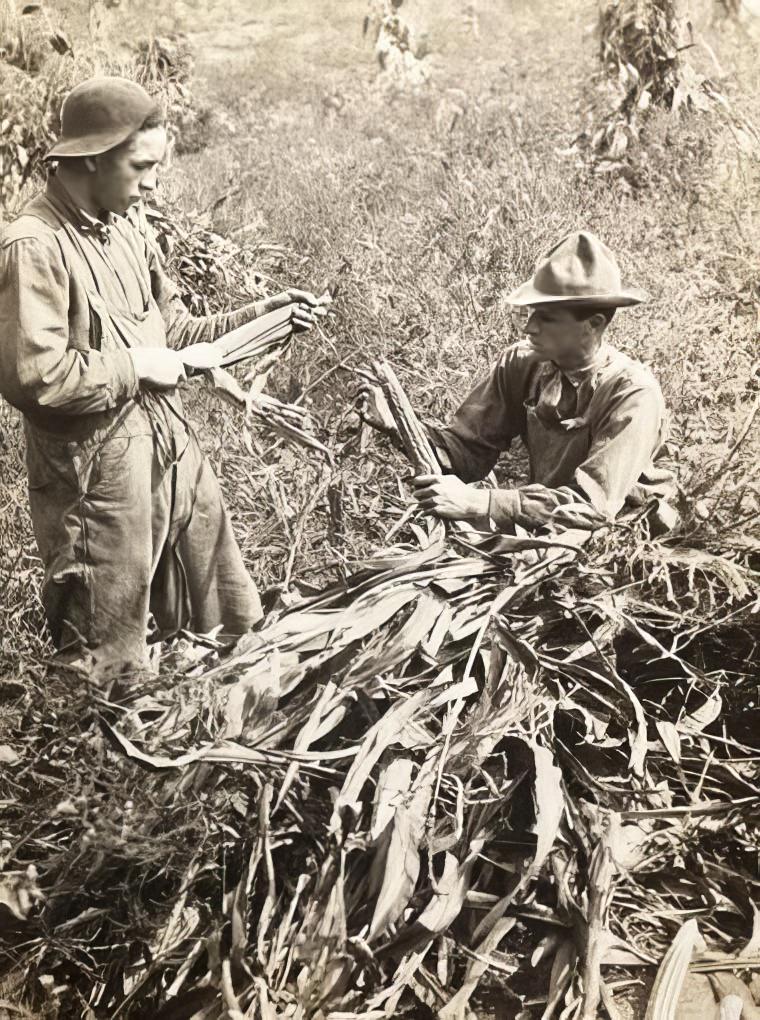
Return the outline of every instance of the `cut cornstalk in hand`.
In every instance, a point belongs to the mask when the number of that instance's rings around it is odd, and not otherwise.
[[[308,411],[299,405],[284,403],[275,398],[265,394],[256,392],[255,385],[246,392],[230,373],[220,368],[213,368],[203,372],[202,377],[222,399],[245,411],[246,416],[256,419],[260,424],[285,438],[319,452],[330,462],[331,455],[328,449],[315,436]]]
[[[374,361],[373,368],[376,378],[383,391],[396,424],[405,453],[418,473],[441,474],[441,466],[423,428],[391,366],[386,361]]]

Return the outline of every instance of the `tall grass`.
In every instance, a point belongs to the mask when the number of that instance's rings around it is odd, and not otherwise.
[[[673,119],[661,112],[649,122],[639,190],[626,194],[613,178],[588,175],[570,151],[596,59],[593,4],[514,6],[503,16],[498,5],[483,5],[479,40],[466,33],[456,4],[423,4],[416,10],[417,28],[428,29],[434,49],[435,84],[424,92],[396,95],[378,87],[370,50],[360,37],[362,3],[304,5],[288,0],[259,18],[232,8],[227,29],[215,28],[225,47],[213,50],[213,12],[194,11],[198,35],[196,94],[215,111],[205,149],[176,159],[163,185],[167,202],[253,251],[266,287],[295,283],[337,294],[331,337],[308,336],[272,384],[291,399],[330,372],[306,397],[337,440],[346,440],[353,380],[334,363],[359,364],[371,356],[389,356],[423,415],[445,418],[481,371],[516,337],[503,297],[530,272],[537,255],[566,230],[583,227],[597,232],[618,255],[626,276],[651,292],[651,304],[619,314],[610,329],[611,342],[652,365],[666,391],[684,483],[722,455],[754,391],[751,371],[757,331],[752,268],[760,239],[757,218],[757,165],[735,148],[720,116]],[[220,470],[252,571],[264,585],[277,581],[290,538],[280,490],[302,506],[313,486],[308,470],[302,479],[287,451],[277,447],[274,466],[253,463],[230,416],[204,397],[195,401],[200,433]],[[4,410],[5,476],[16,510],[3,514],[4,549],[34,551],[25,517],[17,419]],[[726,85],[743,113],[758,114],[756,71],[749,42],[714,34],[709,42],[733,75]],[[341,487],[349,537],[366,518],[361,492],[386,471],[379,463],[349,461]],[[311,564],[332,528],[327,499],[315,509],[304,548]],[[10,602],[30,607],[27,580]],[[548,17],[556,28],[550,40],[544,32]]]
[[[581,128],[596,57],[593,4],[481,3],[480,39],[468,34],[454,0],[415,4],[416,27],[429,31],[435,69],[433,85],[422,93],[392,94],[378,84],[370,50],[360,39],[364,3],[284,0],[277,4],[186,5],[185,16],[197,32],[197,97],[212,108],[205,148],[176,158],[164,181],[163,201],[189,233],[201,223],[247,248],[234,293],[245,291],[250,263],[256,266],[255,286],[270,289],[294,284],[335,293],[335,315],[325,330],[304,336],[287,362],[274,371],[269,390],[310,405],[339,463],[329,479],[320,464],[263,433],[248,435],[235,413],[194,389],[186,398],[203,443],[218,468],[246,561],[272,605],[337,574],[378,542],[392,522],[398,460],[381,440],[362,451],[350,408],[355,382],[351,368],[388,356],[422,416],[446,418],[480,373],[516,335],[503,298],[530,273],[536,257],[566,230],[583,227],[597,232],[617,253],[627,278],[651,291],[652,302],[614,318],[611,342],[652,365],[661,381],[673,420],[673,457],[679,462],[683,512],[702,542],[728,551],[757,525],[756,434],[722,466],[756,396],[757,287],[756,283],[758,165],[736,149],[721,114],[678,119],[657,113],[648,126],[633,188],[582,167],[571,145]],[[156,886],[144,891],[136,878],[146,861],[163,870],[167,888],[184,886],[195,847],[218,847],[199,887],[211,903],[220,866],[239,874],[241,848],[209,824],[198,788],[187,788],[194,814],[179,833],[184,807],[114,761],[90,725],[91,699],[81,685],[45,673],[46,642],[38,596],[40,574],[26,506],[20,417],[3,404],[0,408],[0,583],[2,587],[0,745],[32,732],[41,757],[52,732],[54,759],[35,779],[28,818],[48,826],[63,776],[78,813],[56,859],[62,881],[54,891],[50,916],[59,921],[72,902],[89,910],[88,881],[101,891],[98,909],[127,873],[133,880],[112,914],[133,927],[123,937],[148,943],[166,903]],[[721,84],[742,112],[760,122],[760,84],[750,41],[704,19],[699,24],[730,77]],[[69,32],[87,60],[80,10],[75,3],[61,8]],[[123,15],[124,36],[152,18],[145,3],[134,0]],[[93,854],[89,825],[108,835],[107,864]],[[520,455],[510,454],[500,470],[519,479]],[[367,697],[357,700],[357,716],[375,711]],[[132,832],[134,803],[147,825]],[[720,469],[723,480],[707,489],[702,483]],[[232,300],[215,289],[217,305]]]
[[[477,376],[515,336],[503,297],[530,272],[536,257],[563,232],[583,227],[595,231],[616,251],[626,275],[653,295],[648,306],[619,313],[610,330],[611,342],[651,365],[660,379],[673,417],[674,455],[681,461],[684,483],[722,451],[751,397],[756,325],[751,266],[758,243],[756,163],[737,149],[721,115],[674,118],[662,111],[651,118],[634,191],[609,176],[594,176],[582,168],[570,148],[587,95],[596,53],[592,4],[575,4],[559,12],[547,5],[516,6],[500,21],[495,5],[484,10],[480,41],[458,32],[453,4],[425,11],[432,38],[446,41],[438,58],[437,84],[422,93],[391,95],[376,86],[369,52],[357,69],[358,26],[340,9],[341,41],[327,57],[291,30],[299,73],[273,67],[298,4],[285,3],[270,34],[271,51],[262,38],[250,63],[206,56],[208,101],[233,96],[235,134],[218,133],[206,151],[179,161],[169,191],[189,208],[211,210],[214,227],[245,245],[278,244],[280,261],[272,264],[273,283],[295,282],[338,293],[332,345],[306,338],[294,359],[286,384],[307,386],[339,357],[352,364],[378,352],[392,359],[422,413],[445,418]],[[743,113],[758,113],[751,89],[756,79],[750,51],[730,39],[734,80],[724,84]],[[328,420],[334,412],[336,392],[350,400],[350,380],[339,372],[311,395]],[[324,5],[315,5],[304,35],[332,40],[335,29]],[[551,16],[557,34],[549,41],[543,27]],[[713,34],[709,40],[720,55],[722,38]],[[229,498],[236,500],[234,480],[227,480]]]

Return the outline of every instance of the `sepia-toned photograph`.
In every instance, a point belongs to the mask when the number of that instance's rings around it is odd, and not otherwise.
[[[760,1020],[760,0],[0,0],[0,1020]]]

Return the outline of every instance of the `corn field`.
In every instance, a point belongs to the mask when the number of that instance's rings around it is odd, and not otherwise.
[[[681,1020],[689,994],[705,1019],[755,1016],[760,952],[758,686],[757,296],[751,204],[759,189],[745,149],[736,156],[737,191],[705,183],[713,140],[739,129],[740,104],[681,112],[655,176],[660,110],[615,143],[630,107],[593,108],[597,164],[577,163],[565,111],[551,130],[540,18],[515,14],[515,49],[496,46],[481,94],[446,81],[443,60],[412,88],[392,89],[374,47],[396,17],[424,25],[427,7],[374,4],[362,35],[363,3],[350,14],[367,75],[365,88],[351,62],[344,78],[296,100],[276,94],[277,72],[311,81],[307,51],[254,77],[248,96],[232,99],[255,46],[222,82],[223,94],[253,141],[225,135],[194,75],[203,50],[164,30],[134,44],[129,66],[165,102],[177,127],[169,176],[187,166],[186,195],[213,177],[206,205],[185,209],[168,187],[156,207],[140,211],[191,311],[204,315],[307,280],[326,292],[319,324],[307,339],[291,338],[277,312],[252,336],[236,331],[207,387],[191,381],[187,400],[224,485],[244,554],[262,590],[266,619],[227,653],[208,635],[183,634],[163,647],[156,675],[106,690],[52,666],[36,594],[40,573],[25,512],[19,417],[0,410],[0,454],[7,483],[0,512],[0,577],[7,594],[0,694],[0,1020],[34,1016],[48,1020],[379,1020],[385,1018],[544,1020]],[[410,474],[441,471],[421,416],[444,415],[509,335],[498,293],[523,278],[572,203],[606,236],[614,235],[653,292],[676,264],[677,285],[645,320],[631,319],[629,349],[654,361],[672,409],[680,523],[669,535],[654,535],[646,508],[627,511],[608,528],[491,535],[425,515],[410,496]],[[2,209],[9,219],[31,187],[66,89],[98,57],[73,27],[38,23],[40,44],[26,31],[24,61],[2,59]],[[667,3],[605,5],[601,77],[615,61],[640,75],[631,93],[639,116],[682,59],[661,60],[671,45]],[[404,452],[368,435],[351,409],[356,385],[370,380],[383,388]],[[446,11],[478,62],[502,23],[482,0]],[[514,101],[514,88],[530,72],[547,141]],[[97,5],[99,37],[143,12]],[[260,31],[237,6],[232,32]],[[64,34],[74,54],[49,47],[51,31]],[[575,113],[581,123],[590,114],[584,87]],[[668,235],[670,208],[688,224]],[[498,76],[514,75],[496,107]],[[622,165],[620,175],[598,171],[605,160]],[[324,7],[322,31],[339,15]],[[208,18],[232,19],[216,5]]]

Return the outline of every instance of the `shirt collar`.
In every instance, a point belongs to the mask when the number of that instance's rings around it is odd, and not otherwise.
[[[110,239],[110,230],[114,222],[113,214],[104,211],[103,219],[94,217],[76,205],[71,195],[55,174],[51,174],[48,178],[46,193],[48,197],[59,210],[81,233],[94,237],[104,243],[108,243]]]
[[[584,382],[590,382],[593,388],[596,384],[599,374],[610,362],[612,354],[612,348],[607,344],[603,342],[600,346],[593,360],[590,364],[579,369],[560,369],[555,366],[576,390]]]

